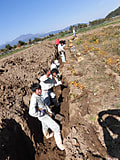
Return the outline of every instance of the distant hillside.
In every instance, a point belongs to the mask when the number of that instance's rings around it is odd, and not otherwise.
[[[34,38],[36,38],[41,37],[39,38],[44,37],[45,37],[49,35],[50,34],[55,34],[61,32],[59,31],[64,31],[69,29],[70,26],[63,29],[54,31],[53,31],[46,33],[31,34],[28,34],[22,35],[18,37],[12,41],[6,43],[2,45],[0,45],[0,49],[6,48],[4,47],[8,44],[10,44],[12,46],[17,44],[19,42],[17,41],[22,41],[27,42],[30,40],[28,39],[34,40]]]
[[[107,15],[106,18],[110,18],[115,17],[119,15],[120,15],[120,7],[118,7],[118,8]]]

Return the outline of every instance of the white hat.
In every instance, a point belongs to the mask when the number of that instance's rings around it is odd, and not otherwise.
[[[58,66],[61,64],[57,61],[59,60],[54,60],[54,63]]]

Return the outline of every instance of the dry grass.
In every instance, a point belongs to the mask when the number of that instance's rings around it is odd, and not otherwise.
[[[103,28],[99,31],[95,31],[91,33],[88,32],[87,34],[81,35],[78,39],[76,43],[79,49],[79,53],[80,52],[83,54],[87,54],[89,52],[95,52],[93,53],[99,56],[102,56],[107,65],[111,66],[114,71],[120,74],[120,40],[120,23],[118,26],[118,23],[115,27],[115,25]]]

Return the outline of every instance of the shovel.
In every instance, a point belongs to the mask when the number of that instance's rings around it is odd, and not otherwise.
[[[60,121],[60,122],[64,120],[65,119],[64,115],[60,114],[56,114],[54,118],[56,120]]]
[[[65,116],[59,113],[52,115],[50,115],[52,114],[48,112],[48,111],[46,111],[47,115],[48,113],[51,118],[53,116],[54,119],[60,122],[64,120],[65,118]],[[39,110],[41,111],[40,107]]]

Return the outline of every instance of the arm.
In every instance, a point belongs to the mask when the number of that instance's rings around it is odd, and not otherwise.
[[[44,115],[46,113],[50,115],[51,113],[52,115],[52,112],[50,108],[45,104],[43,97],[40,97],[38,105],[38,110],[41,111],[42,114]]]
[[[36,99],[34,93],[31,98],[29,109],[29,114],[34,117],[37,117],[38,115],[38,111],[36,107],[37,104]]]
[[[62,82],[60,81],[55,77],[55,82],[56,80],[55,86],[63,85],[62,84]]]
[[[47,110],[40,108],[37,109],[41,112],[41,114],[45,115],[43,114],[47,113],[51,118],[53,114],[49,107],[46,105]]]
[[[47,73],[47,74],[44,75],[40,77],[40,81],[43,82],[47,80],[51,74],[49,70]]]
[[[44,75],[40,77],[40,81],[43,82],[47,80],[49,78],[45,75]]]

